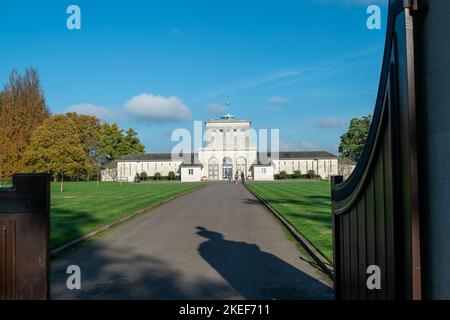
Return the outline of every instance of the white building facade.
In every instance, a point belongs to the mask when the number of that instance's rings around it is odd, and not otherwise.
[[[332,175],[339,175],[338,157],[326,151],[306,152],[297,151],[291,152],[280,152],[273,155],[258,152],[257,148],[254,144],[253,130],[251,130],[251,122],[247,120],[239,120],[228,114],[217,120],[211,120],[205,121],[205,145],[197,149],[194,154],[175,155],[168,153],[138,154],[122,157],[115,162],[113,167],[102,171],[102,181],[121,181],[132,182],[137,174],[146,173],[149,178],[159,174],[164,177],[175,174],[183,182],[228,180],[229,176],[233,180],[235,175],[244,173],[246,179],[258,181],[271,181],[283,171],[289,175],[299,172],[305,174],[312,171],[323,179],[329,179]]]

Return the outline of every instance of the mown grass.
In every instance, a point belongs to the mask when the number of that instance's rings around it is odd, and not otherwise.
[[[330,261],[332,261],[332,222],[331,209],[330,186],[329,182],[317,181],[302,181],[300,182],[284,182],[262,183],[251,183],[247,185],[250,189],[256,193],[267,202],[284,217],[302,234]]]
[[[64,186],[65,192],[61,194],[59,183],[51,183],[51,247],[54,248],[100,227],[130,214],[138,210],[153,206],[161,202],[186,192],[201,187],[199,183],[145,183],[137,184],[129,183],[101,182],[98,189],[96,182],[66,182]]]

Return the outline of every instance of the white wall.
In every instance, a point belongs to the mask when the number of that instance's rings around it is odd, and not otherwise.
[[[175,172],[175,174],[179,175],[179,166],[181,165],[181,161],[174,161],[168,160],[166,161],[125,161],[117,163],[117,171],[118,179],[126,180],[132,183],[137,172],[138,173],[146,172],[148,176],[154,176],[155,173],[158,172],[163,176],[168,176],[168,173],[171,171]]]
[[[275,170],[274,169],[275,174],[279,174],[281,171],[285,171],[288,174],[293,174],[295,171],[300,170],[301,174],[305,174],[310,170],[314,170],[315,173],[321,176],[322,179],[329,179],[329,177],[334,175],[338,175],[338,159],[282,159],[278,160],[274,160]]]
[[[253,168],[254,180],[257,181],[273,181],[274,179],[274,170],[273,166],[263,166],[265,167],[260,166],[256,166],[254,167]]]
[[[339,165],[339,174],[337,175],[342,175],[344,179],[344,180],[348,179],[348,178],[354,170],[356,166],[357,165],[346,164],[344,165]]]
[[[117,181],[117,169],[115,168],[108,169],[110,168],[108,168],[101,171],[101,181],[109,182],[113,181]]]
[[[205,136],[206,144],[205,149],[212,150],[247,150],[251,147],[250,142],[251,142],[250,135],[250,121],[234,120],[227,120],[223,121],[217,120],[205,122]]]
[[[197,167],[181,167],[181,181],[184,182],[197,182],[201,181],[202,176],[201,175],[201,167],[195,166]],[[189,171],[192,170],[192,174],[189,174]]]

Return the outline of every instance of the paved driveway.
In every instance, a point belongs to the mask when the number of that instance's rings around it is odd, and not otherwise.
[[[52,299],[59,299],[264,299],[329,299],[333,297],[329,279],[313,266],[312,259],[291,240],[282,226],[248,190],[241,185],[222,183],[210,183],[206,187],[174,200],[155,209],[151,213],[139,216],[117,227],[98,238],[52,261]],[[69,291],[66,287],[66,267],[74,264],[81,268],[82,290]]]

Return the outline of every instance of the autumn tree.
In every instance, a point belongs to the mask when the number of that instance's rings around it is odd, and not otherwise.
[[[61,192],[63,192],[63,185],[64,177],[75,178],[86,175],[90,169],[89,159],[82,145],[80,137],[77,131],[77,127],[73,119],[66,115],[58,115],[45,120],[42,125],[35,130],[31,138],[30,144],[24,154],[24,162],[30,172],[47,172],[53,175],[54,177],[59,176],[61,179]]]
[[[355,118],[350,121],[349,129],[346,133],[341,136],[341,142],[339,146],[339,152],[343,157],[351,159],[353,161],[357,162],[361,156],[363,149],[368,136],[369,131],[372,118],[371,114],[360,118]]]
[[[34,69],[30,68],[25,71],[24,75],[19,74],[16,70],[13,70],[6,85],[0,95],[0,183],[3,177],[9,178],[14,173],[25,170],[22,154],[29,144],[32,133],[43,121],[49,117],[50,113],[47,107],[42,89],[40,83],[38,72]]]
[[[88,155],[98,148],[98,140],[100,133],[100,121],[97,117],[89,115],[78,114],[74,112],[70,112],[66,114],[69,119],[73,121],[78,135],[83,148]]]
[[[76,131],[79,137],[81,145],[87,156],[88,157],[91,169],[89,173],[93,172],[97,172],[97,176],[100,169],[99,164],[99,160],[97,156],[97,152],[99,144],[100,128],[100,121],[97,117],[89,115],[78,114],[74,112],[70,112],[65,115],[74,123]]]

